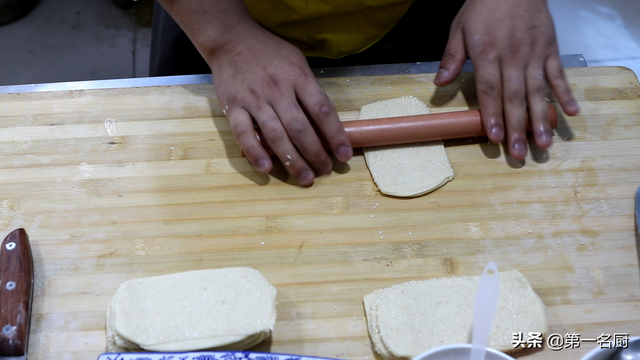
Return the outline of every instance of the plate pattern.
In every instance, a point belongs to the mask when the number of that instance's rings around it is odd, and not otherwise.
[[[99,355],[98,360],[317,360],[321,359],[330,360],[324,358],[284,354],[238,351],[223,351],[219,352],[202,352],[150,353],[146,352],[142,353],[107,353]]]

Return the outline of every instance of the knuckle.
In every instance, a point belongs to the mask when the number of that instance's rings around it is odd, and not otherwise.
[[[488,97],[496,97],[500,95],[500,86],[496,83],[492,81],[488,81],[487,80],[480,82],[478,85],[478,91],[480,95]]]
[[[323,121],[331,117],[332,112],[333,108],[331,103],[329,102],[327,98],[323,98],[317,102],[311,114],[316,120]]]
[[[487,51],[483,50],[478,53],[479,62],[486,63],[497,63],[499,58],[499,56],[497,52],[493,51]]]
[[[534,24],[527,25],[526,30],[526,31],[534,34],[538,34],[539,32],[540,27],[541,29],[542,24],[538,23],[534,23]]]
[[[535,49],[536,45],[534,42],[530,42],[525,39],[517,39],[514,41],[509,43],[507,56],[508,60],[511,64],[522,64],[527,62],[535,53]]]
[[[256,87],[252,86],[248,89],[247,95],[248,93],[249,100],[242,101],[245,103],[253,103],[258,102],[258,100],[262,98],[262,94],[261,90]]]
[[[303,70],[296,69],[293,73],[295,84],[301,87],[308,89],[319,88],[317,80],[312,72],[309,73]]]
[[[263,129],[263,134],[268,143],[272,144],[276,144],[281,142],[286,139],[286,135],[283,130],[273,126],[269,126],[265,129]]]
[[[277,95],[282,95],[282,81],[280,77],[274,75],[270,75],[266,77],[265,82],[265,86],[271,93],[275,93]]]
[[[525,96],[523,92],[514,90],[515,91],[510,91],[506,92],[505,97],[505,102],[508,104],[516,106],[524,106],[525,102]]]
[[[558,45],[556,37],[551,36],[549,37],[544,38],[540,45],[546,50],[551,53],[556,52],[558,52]]]
[[[279,115],[286,130],[286,131],[291,139],[303,139],[308,133],[308,122],[305,116],[301,111],[299,107],[292,105],[290,105],[283,110]]]
[[[509,53],[511,57],[517,57],[521,56],[524,51],[526,47],[524,43],[522,41],[518,41],[519,39],[516,40],[509,43],[508,48]]]
[[[289,121],[286,126],[287,132],[289,135],[289,137],[295,140],[304,138],[307,132],[303,124],[299,121]]]
[[[233,134],[237,137],[242,137],[246,135],[248,131],[247,130],[246,126],[244,126],[239,123],[234,121],[230,121],[231,129]]]
[[[301,79],[305,81],[309,81],[316,82],[315,77],[311,71],[300,66],[294,66],[291,68],[292,74],[296,79]]]
[[[493,62],[497,61],[499,54],[496,46],[489,40],[480,38],[473,40],[469,43],[469,50],[471,54],[473,54],[472,58],[475,58],[476,61],[487,62]]]
[[[549,78],[549,81],[554,93],[558,96],[571,96],[572,92],[571,88],[567,82],[563,71],[558,71],[554,77]]]
[[[536,82],[536,83],[530,86],[527,91],[528,91],[530,95],[536,96],[540,96],[545,97],[547,93],[547,91],[546,87],[544,83]]]
[[[231,107],[235,106],[241,102],[241,101],[238,95],[234,93],[235,94],[231,94],[228,96],[227,97],[225,102],[227,106]],[[222,101],[221,104],[222,106]]]
[[[561,101],[570,101],[573,97],[573,95],[571,89],[567,87],[563,88],[562,88],[555,92],[557,98]]]
[[[294,118],[298,116],[300,116],[302,109],[301,111],[300,105],[296,102],[288,102],[283,108],[283,112],[282,110],[283,116],[290,118]]]
[[[561,67],[560,67],[554,72],[553,73],[553,78],[558,81],[564,81],[565,77],[565,72],[563,68]]]
[[[460,57],[455,53],[449,50],[445,50],[445,51],[442,56],[442,62],[455,62],[459,61]]]
[[[572,96],[572,91],[570,87],[566,86],[567,87],[561,88],[558,92],[559,94],[563,96],[570,97]]]

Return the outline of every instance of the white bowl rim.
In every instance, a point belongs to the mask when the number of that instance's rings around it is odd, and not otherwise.
[[[590,351],[581,358],[581,360],[590,360],[592,359],[599,354],[605,352],[609,352],[614,351],[620,349],[616,349],[602,348],[596,347]],[[637,336],[633,337],[629,337],[628,341],[630,342],[640,338],[640,336]]]
[[[463,349],[467,348],[471,349],[472,344],[466,343],[461,343],[459,344],[450,344],[431,349],[424,352],[414,357],[412,360],[419,360],[425,357],[441,351],[452,349]],[[487,347],[486,351],[498,356],[506,360],[515,360],[514,358],[507,354],[498,350],[491,348]]]

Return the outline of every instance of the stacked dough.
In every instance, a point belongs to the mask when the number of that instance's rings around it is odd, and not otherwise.
[[[364,297],[364,301],[369,333],[376,351],[386,359],[410,359],[429,349],[450,344],[471,342],[474,300],[480,276],[433,279],[419,282],[413,281],[374,292]],[[490,335],[488,346],[504,352],[516,351],[511,344],[513,333],[547,332],[547,325],[543,303],[520,272],[515,269],[500,273],[499,297],[497,310]]]
[[[152,351],[187,351],[208,349],[225,350],[240,350],[252,347],[269,336],[276,319],[276,290],[263,275],[254,269],[240,267],[211,270],[200,270],[127,281],[120,286],[109,305],[107,312],[107,351],[115,352],[147,350]]]
[[[442,141],[413,144],[364,148],[365,160],[375,182],[382,193],[389,195],[401,197],[408,197],[419,196],[437,189],[453,179],[454,174],[450,164]],[[414,96],[406,96],[365,105],[361,108],[359,120],[426,114],[430,113],[430,108],[423,102]]]

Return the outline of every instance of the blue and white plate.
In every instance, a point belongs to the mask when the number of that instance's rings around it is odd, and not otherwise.
[[[165,353],[142,352],[138,353],[107,353],[99,355],[98,360],[333,360],[325,358],[286,354],[268,353],[241,351],[210,351],[208,352],[187,352]]]

